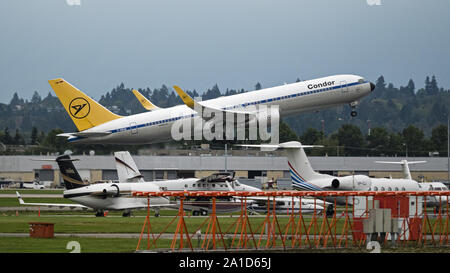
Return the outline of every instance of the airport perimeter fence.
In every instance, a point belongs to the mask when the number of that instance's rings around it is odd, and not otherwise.
[[[384,192],[362,191],[272,191],[254,192],[206,191],[190,192],[132,192],[135,197],[146,197],[148,203],[147,216],[143,225],[136,251],[167,249],[171,251],[231,251],[248,250],[252,251],[278,249],[293,251],[300,249],[318,249],[365,248],[373,242],[388,247],[401,247],[448,246],[449,200],[450,191],[401,192],[397,191]],[[178,214],[159,232],[153,232],[150,211],[151,197],[175,197],[178,201]],[[191,218],[184,205],[190,198],[210,198],[210,213],[195,225],[188,223]],[[216,206],[218,200],[231,197],[240,204],[240,213],[227,220],[228,224],[223,224],[225,217],[218,217]],[[265,200],[266,211],[259,215],[252,215],[249,206],[256,198]],[[279,198],[293,201],[288,203],[291,207],[280,213]],[[315,205],[306,211],[302,208],[306,203]],[[168,232],[170,226],[176,226],[175,231]],[[309,202],[294,202],[296,200]],[[147,244],[140,244],[146,240]]]

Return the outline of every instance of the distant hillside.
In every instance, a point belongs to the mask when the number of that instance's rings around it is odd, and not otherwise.
[[[308,128],[314,128],[320,131],[324,128],[325,135],[335,132],[344,124],[351,124],[360,128],[362,132],[366,134],[369,126],[373,128],[378,127],[383,127],[392,132],[399,132],[410,125],[420,128],[428,135],[435,126],[447,123],[447,115],[450,111],[450,91],[438,87],[437,81],[434,76],[425,80],[425,87],[417,90],[414,83],[411,79],[406,86],[397,87],[386,83],[381,75],[376,82],[376,87],[375,91],[363,99],[357,110],[359,115],[354,118],[350,117],[350,107],[346,106],[320,111],[316,113],[310,113],[284,118],[285,122],[299,135],[303,134]],[[0,130],[7,128],[12,132],[18,129],[23,135],[29,135],[34,126],[40,131],[48,132],[56,128],[60,128],[65,132],[76,131],[75,127],[57,98],[51,92],[43,100],[36,91],[31,100],[25,100],[14,94],[9,104],[0,104]],[[122,115],[129,115],[145,111],[129,89],[123,83],[101,97],[100,103],[111,110]],[[164,84],[161,88],[147,88],[138,90],[159,107],[168,107],[183,103],[181,99]],[[230,90],[220,91],[219,87],[216,85],[202,94],[203,100],[245,92],[245,90]],[[198,97],[199,93],[195,90],[187,92],[194,97]],[[254,88],[259,90],[262,86],[258,83]]]

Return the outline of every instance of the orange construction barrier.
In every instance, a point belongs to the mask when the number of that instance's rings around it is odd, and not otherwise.
[[[390,209],[390,221],[398,227],[398,231],[394,230],[378,236],[383,244],[390,240],[405,246],[416,246],[430,245],[437,246],[448,245],[448,234],[449,204],[443,201],[442,196],[450,196],[450,191],[398,192],[344,191],[269,191],[255,192],[211,191],[183,192],[164,191],[160,192],[133,192],[133,197],[148,197],[148,210],[136,250],[139,250],[141,240],[144,236],[144,231],[147,230],[147,249],[153,248],[158,249],[158,243],[169,227],[177,220],[177,225],[170,246],[171,251],[187,249],[194,251],[192,239],[196,234],[203,242],[196,247],[204,251],[220,249],[226,250],[253,249],[257,250],[279,248],[285,249],[306,248],[334,248],[363,247],[373,238],[365,233],[365,224],[369,218],[369,212],[377,203],[380,209]],[[149,211],[150,207],[150,197],[167,196],[179,198],[178,213],[156,237],[153,233]],[[209,197],[212,203],[211,209],[212,213],[199,226],[192,228],[192,224],[188,225],[185,220],[184,201],[188,197]],[[241,206],[239,215],[223,232],[216,208],[216,199],[222,197],[235,197]],[[249,217],[248,206],[253,196],[260,197],[267,197],[265,215]],[[277,202],[276,197],[292,197],[291,208],[285,213],[277,214]],[[313,198],[314,210],[308,214],[302,212],[302,198],[309,199]],[[427,197],[436,197],[439,201],[439,211],[430,212],[427,203]],[[300,198],[299,208],[294,208],[294,198]],[[326,207],[331,204],[334,209],[331,214]],[[206,230],[201,234],[202,229],[206,226]],[[193,232],[189,233],[188,226]]]

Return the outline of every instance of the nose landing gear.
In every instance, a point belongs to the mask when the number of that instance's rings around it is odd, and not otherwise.
[[[353,101],[355,102],[351,102],[350,105],[352,108],[351,115],[352,117],[356,117],[357,115],[356,106],[360,103],[357,101]]]

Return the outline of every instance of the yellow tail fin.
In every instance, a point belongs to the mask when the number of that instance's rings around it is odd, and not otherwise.
[[[104,123],[121,117],[121,116],[114,114],[94,100],[67,82],[63,79],[59,78],[60,79],[49,80],[49,83],[79,131],[82,131],[99,125]]]
[[[179,87],[175,85],[173,87],[180,97],[185,104],[190,108],[194,108],[195,102],[190,96]]]
[[[132,91],[141,104],[146,110],[150,111],[155,110],[160,108],[158,107],[153,104],[138,91],[134,89]]]

